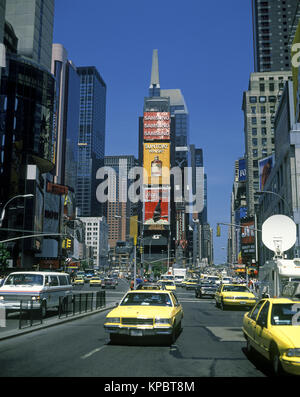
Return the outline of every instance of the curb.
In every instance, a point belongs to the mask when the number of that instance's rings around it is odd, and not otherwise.
[[[115,305],[109,306],[88,312],[70,316],[71,317],[66,317],[59,319],[56,317],[53,321],[49,320],[49,323],[44,323],[39,325],[33,326],[26,328],[20,330],[18,329],[12,331],[8,331],[7,334],[2,336],[0,331],[0,341],[2,340],[11,339],[11,338],[30,333],[46,328],[48,328],[68,322],[76,320],[90,315],[97,314],[104,311],[113,309],[116,306]]]

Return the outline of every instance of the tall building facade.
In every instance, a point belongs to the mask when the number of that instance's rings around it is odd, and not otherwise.
[[[0,0],[0,85],[1,83],[1,71],[3,66],[4,68],[5,64],[5,60],[6,52],[4,44],[4,36],[5,16],[5,12],[6,0]]]
[[[55,80],[50,72],[51,64],[54,1],[6,1],[4,40],[6,44],[6,65],[2,68],[0,89],[1,129],[1,149],[0,180],[1,184],[0,195],[0,201],[6,203],[17,196],[31,194],[31,199],[21,199],[14,201],[16,208],[12,212],[8,207],[8,213],[4,221],[4,227],[19,229],[34,230],[42,233],[44,229],[45,207],[46,175],[54,169],[52,139],[54,107]],[[9,245],[13,266],[30,268],[38,262],[37,255],[41,252],[44,241],[40,236],[28,239],[21,239]]]
[[[77,153],[78,149],[78,126],[79,114],[80,92],[80,79],[75,66],[68,58],[67,50],[60,44],[53,44],[52,51],[52,65],[51,70],[56,79],[55,123],[54,124],[54,139],[53,139],[55,163],[56,164],[54,182],[59,184],[66,185],[74,191],[76,187],[76,175],[77,171],[76,166],[78,159]]]
[[[79,220],[84,223],[85,235],[85,243],[87,247],[92,247],[93,256],[91,258],[91,262],[87,264],[89,268],[93,268],[97,270],[103,269],[107,266],[108,262],[108,227],[105,217],[79,217]],[[85,258],[86,260],[89,258]]]
[[[260,160],[271,156],[274,151],[275,146],[274,127],[275,114],[281,97],[285,82],[292,78],[292,73],[288,71],[274,72],[252,73],[250,77],[248,91],[244,92],[243,99],[242,109],[244,113],[244,126],[245,154],[247,174],[247,190],[246,194],[247,198],[248,216],[254,215],[255,209],[255,205],[259,202],[254,193],[261,190],[260,169]]]
[[[18,54],[28,58],[50,71],[51,69],[52,48],[54,9],[54,0],[10,0],[6,2],[6,11],[5,16],[7,21],[12,25],[19,40],[18,45]]]
[[[109,235],[108,240],[110,248],[115,248],[117,241],[126,241],[130,233],[130,218],[133,214],[135,204],[129,199],[128,194],[129,181],[128,176],[130,170],[137,165],[137,159],[132,155],[122,155],[118,156],[105,156],[104,161],[104,167],[110,167],[114,172],[110,174],[111,182],[110,188],[113,194],[109,196],[106,209],[107,221],[109,228]]]
[[[283,71],[291,71],[291,66],[290,53],[292,40],[295,35],[296,30],[300,16],[299,0],[252,0],[253,28],[254,58],[254,72],[260,72]]]
[[[78,67],[77,71],[80,77],[80,107],[79,122],[78,153],[77,179],[76,200],[76,206],[79,208],[80,216],[98,216],[103,213],[103,209],[96,197],[96,171],[104,165],[105,143],[106,105],[106,85],[103,79],[95,67]]]

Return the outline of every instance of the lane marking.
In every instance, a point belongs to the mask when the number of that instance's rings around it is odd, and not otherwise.
[[[86,354],[82,356],[81,355],[81,359],[85,359],[102,350],[107,346],[103,346],[99,348],[97,348]]]

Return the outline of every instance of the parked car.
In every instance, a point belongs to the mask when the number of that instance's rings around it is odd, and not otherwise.
[[[243,333],[247,343],[247,350],[250,354],[254,349],[271,362],[274,373],[278,375],[284,372],[300,376],[300,300],[285,298],[267,298],[259,301],[252,310],[244,315],[243,322]]]
[[[256,296],[249,290],[247,286],[243,285],[235,284],[220,284],[216,292],[215,296],[216,306],[221,308],[224,311],[226,307],[233,306],[242,306],[251,307],[256,304]]]
[[[181,324],[183,316],[183,309],[173,292],[165,290],[134,290],[128,292],[117,307],[108,313],[105,320],[104,329],[110,334],[110,338],[112,342],[116,341],[120,335],[135,336],[167,336],[169,344],[175,341],[178,332],[181,328]]]
[[[211,297],[215,297],[215,294],[218,288],[218,287],[216,284],[207,282],[200,282],[195,288],[195,297],[197,298],[201,298],[207,296]]]

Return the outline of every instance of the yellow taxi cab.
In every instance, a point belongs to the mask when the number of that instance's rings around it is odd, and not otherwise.
[[[198,284],[198,283],[197,279],[196,279],[190,278],[192,279],[187,279],[184,284],[185,288],[188,289],[195,289]]]
[[[73,282],[74,285],[84,285],[85,281],[84,283],[84,278],[81,276],[77,277],[76,277]]]
[[[249,290],[247,286],[238,284],[221,284],[218,288],[216,292],[215,297],[216,306],[221,308],[223,311],[227,307],[240,306],[253,307],[256,303],[256,296]]]
[[[105,331],[109,333],[111,342],[115,341],[122,335],[143,337],[141,336],[165,336],[170,344],[174,343],[177,336],[181,329],[181,324],[183,316],[183,309],[176,296],[171,291],[163,290],[135,290],[128,291],[121,301],[119,305],[107,314],[104,325]]]
[[[243,333],[247,343],[247,350],[250,354],[254,349],[271,362],[274,373],[278,375],[284,372],[295,375],[300,375],[300,300],[295,300],[288,298],[267,298],[259,301],[250,312],[245,313],[243,320]]]
[[[100,286],[102,285],[102,281],[100,277],[96,276],[95,276],[93,277],[89,280],[90,287],[91,286]]]
[[[157,283],[141,283],[136,286],[137,291],[138,290],[159,290],[164,289],[162,285]]]
[[[174,281],[166,280],[160,280],[160,283],[162,287],[163,288],[167,290],[174,291],[176,291],[176,286]]]

